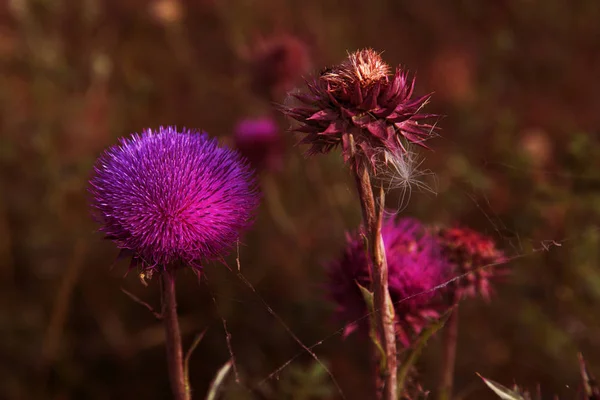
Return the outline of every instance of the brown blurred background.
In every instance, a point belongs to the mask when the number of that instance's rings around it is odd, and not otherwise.
[[[144,286],[125,262],[115,262],[118,251],[98,234],[88,212],[86,186],[94,159],[120,136],[165,124],[201,128],[229,143],[235,123],[244,118],[276,114],[270,102],[285,102],[284,90],[299,82],[298,77],[344,59],[347,51],[368,46],[384,52],[385,61],[417,73],[416,93],[435,92],[428,110],[441,114],[442,136],[430,142],[423,167],[435,173],[436,195],[415,191],[402,213],[433,223],[461,222],[493,236],[511,257],[511,277],[499,286],[492,303],[470,302],[462,308],[456,386],[464,399],[494,399],[474,372],[508,385],[514,382],[533,389],[540,382],[545,398],[574,399],[578,382],[577,351],[583,352],[596,376],[600,375],[600,104],[600,3],[594,0],[406,1],[309,0],[281,2],[273,0],[2,0],[0,12],[0,399],[169,399],[161,323],[122,292],[121,287],[158,306],[157,282]],[[331,337],[341,326],[331,319],[332,306],[326,300],[323,264],[341,252],[345,231],[357,227],[361,210],[339,154],[304,159],[290,136],[282,171],[261,173],[264,198],[255,227],[243,237],[240,268],[260,298],[222,265],[208,265],[201,283],[190,273],[181,273],[178,281],[181,323],[186,347],[205,328],[207,332],[191,360],[191,378],[196,398],[202,398],[216,370],[230,358],[223,323],[225,319],[242,384],[252,388],[297,354],[301,355],[250,395],[229,379],[224,399],[309,399],[338,398],[328,376],[268,312],[261,297],[306,345],[327,339],[314,351],[329,366],[348,399],[368,399],[369,346],[357,338]],[[431,342],[419,364],[423,386],[435,389],[440,346],[438,337]],[[402,193],[395,193],[387,205],[396,209]],[[290,124],[276,115],[283,131]],[[283,50],[268,53],[281,41]],[[236,270],[234,253],[227,263]]]

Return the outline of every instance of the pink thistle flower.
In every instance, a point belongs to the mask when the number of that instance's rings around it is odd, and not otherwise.
[[[357,155],[364,158],[374,167],[376,154],[399,154],[406,153],[405,143],[415,143],[425,147],[424,142],[434,134],[436,126],[421,122],[436,115],[421,113],[423,106],[429,101],[430,95],[413,98],[414,80],[410,80],[406,72],[399,68],[392,75],[390,66],[384,62],[379,53],[371,49],[365,49],[350,54],[347,60],[338,65],[327,69],[307,85],[309,93],[303,94],[293,94],[303,105],[296,107],[282,106],[282,112],[301,123],[294,130],[305,134],[300,143],[310,145],[307,154],[327,153],[342,144],[345,162],[349,160],[351,153],[350,143],[346,139],[348,134],[353,134]]]
[[[492,290],[491,281],[506,273],[505,269],[498,268],[497,266],[506,262],[507,258],[496,246],[492,239],[466,227],[455,227],[451,228],[437,228],[437,235],[442,249],[443,255],[452,266],[454,276],[466,275],[466,276],[455,281],[449,286],[454,296],[455,302],[466,296],[473,297],[479,295],[489,301]]]
[[[418,334],[430,319],[438,318],[443,307],[434,288],[443,282],[450,272],[450,268],[441,256],[441,250],[436,239],[417,220],[404,218],[396,222],[392,219],[386,220],[382,228],[382,233],[388,264],[389,291],[395,307],[397,337],[404,346],[409,346],[413,336]],[[359,327],[363,332],[368,331],[368,318],[363,318],[368,311],[357,283],[369,289],[371,285],[371,278],[369,272],[369,263],[360,234],[348,235],[347,245],[341,257],[330,264],[328,271],[330,296],[337,305],[336,314],[337,318],[350,323],[347,333]],[[351,322],[359,320],[356,324]]]
[[[283,138],[276,122],[271,118],[266,117],[264,118],[242,120],[236,126],[234,130],[234,140],[237,150],[258,170],[277,170],[281,167],[284,148]]]

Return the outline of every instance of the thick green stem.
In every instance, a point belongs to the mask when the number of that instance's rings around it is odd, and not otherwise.
[[[175,271],[167,270],[161,274],[162,298],[162,314],[166,337],[166,348],[168,371],[174,400],[191,400],[189,388],[186,388],[181,337],[177,313],[177,308],[175,282]]]

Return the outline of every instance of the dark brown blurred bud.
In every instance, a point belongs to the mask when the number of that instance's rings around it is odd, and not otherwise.
[[[287,34],[263,38],[257,40],[248,57],[251,79],[251,88],[258,95],[270,101],[281,98],[286,92],[294,87],[309,70],[311,62],[308,46],[300,38]]]
[[[431,65],[430,72],[430,77],[432,84],[436,89],[436,95],[447,101],[455,103],[468,103],[476,99],[475,85],[477,70],[476,59],[473,54],[468,48],[454,46],[443,50],[435,57]]]
[[[179,0],[156,0],[151,3],[149,11],[152,17],[158,22],[162,24],[167,25],[179,22],[182,18],[183,14],[182,6]]]
[[[544,130],[537,128],[530,128],[522,132],[521,139],[521,147],[535,168],[545,168],[552,158],[553,149],[552,148],[552,144],[547,134]]]

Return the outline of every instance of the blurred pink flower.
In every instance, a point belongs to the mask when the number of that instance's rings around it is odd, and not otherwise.
[[[438,228],[437,234],[442,250],[442,254],[452,266],[454,276],[467,275],[450,283],[449,287],[455,302],[466,296],[473,297],[479,295],[488,301],[492,292],[491,281],[498,277],[506,274],[506,269],[497,266],[506,262],[507,258],[496,246],[492,239],[469,228],[463,227],[453,227],[451,228]]]
[[[389,290],[395,306],[396,330],[400,342],[405,346],[409,346],[412,338],[420,332],[430,319],[438,318],[444,306],[437,291],[432,290],[449,276],[450,268],[442,256],[438,241],[421,223],[414,219],[405,218],[397,221],[390,219],[386,220],[382,228],[382,234],[388,262]],[[359,234],[348,235],[348,243],[341,257],[331,264],[328,271],[330,296],[337,305],[336,316],[343,321],[350,323],[347,333],[357,328],[364,332],[368,332],[367,308],[357,283],[370,290],[371,281],[368,258],[366,254],[362,238]]]
[[[234,129],[234,142],[237,149],[243,156],[247,158],[254,167],[259,170],[270,170],[275,171],[281,168],[284,147],[283,138],[276,122],[272,118],[266,117],[254,119],[246,119],[239,122]]]

